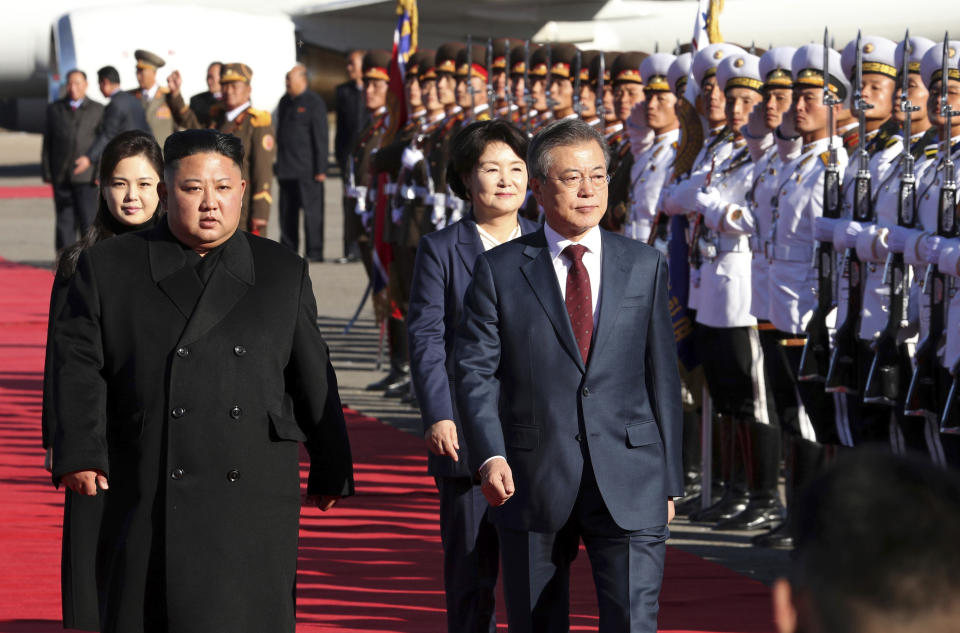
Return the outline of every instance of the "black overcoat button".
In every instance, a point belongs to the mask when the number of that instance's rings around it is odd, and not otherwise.
[[[171,473],[171,478],[178,481],[182,479],[184,475],[184,471],[180,468],[175,468]]]
[[[181,347],[176,350],[176,354],[181,358],[186,358],[189,354],[189,350],[185,347]]]
[[[227,473],[227,477],[228,481],[232,482],[236,482],[240,477],[240,472],[234,468]]]
[[[246,352],[247,351],[245,347],[241,345],[236,345],[233,349],[234,352],[236,356],[243,356]]]
[[[238,406],[234,406],[230,411],[230,417],[234,419],[239,419],[242,413],[242,409]]]
[[[176,418],[180,418],[184,416],[186,412],[185,408],[181,407],[175,407],[177,408],[173,409],[171,413],[172,417]]]

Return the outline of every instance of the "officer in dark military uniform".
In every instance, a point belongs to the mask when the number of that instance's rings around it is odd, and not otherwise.
[[[552,106],[553,118],[557,120],[565,118],[576,118],[577,115],[574,110],[574,86],[575,80],[577,48],[571,44],[558,44],[551,47],[551,65],[548,78],[550,95],[553,102]]]
[[[581,111],[581,118],[586,122],[599,130],[603,130],[603,122],[597,111],[597,91],[598,87],[596,79],[599,72],[599,65],[597,61],[602,53],[597,50],[582,51],[581,57],[580,80],[580,88],[579,95]],[[596,70],[592,69],[596,62]]]
[[[133,53],[136,60],[136,75],[139,87],[131,92],[140,101],[143,108],[152,133],[162,148],[167,137],[175,130],[176,126],[166,99],[168,89],[160,86],[156,80],[157,69],[165,65],[165,60],[159,56],[149,51],[138,49]]]
[[[300,209],[303,208],[306,258],[311,261],[323,261],[324,243],[324,190],[329,150],[327,111],[323,98],[309,89],[306,67],[298,63],[286,76],[286,94],[280,99],[277,109],[277,161],[275,169],[279,187],[279,211],[281,243],[297,252],[299,248],[299,227]]]
[[[244,148],[243,162],[241,166],[242,176],[246,183],[241,212],[240,228],[265,237],[272,200],[273,167],[275,152],[275,139],[270,113],[252,108],[250,98],[251,93],[250,82],[253,73],[248,65],[240,63],[230,63],[224,65],[220,81],[224,96],[224,103],[215,105],[211,112],[211,127],[240,138]],[[179,71],[174,71],[168,79],[167,103],[177,124],[185,128],[203,128],[198,116],[185,102],[180,90],[182,83]]]
[[[528,127],[531,134],[535,133],[553,119],[553,113],[551,105],[548,101],[546,91],[549,71],[548,64],[548,49],[552,54],[552,50],[545,46],[541,46],[535,50],[531,48],[529,63],[528,77],[531,84],[529,90],[532,101],[531,107],[527,115]]]

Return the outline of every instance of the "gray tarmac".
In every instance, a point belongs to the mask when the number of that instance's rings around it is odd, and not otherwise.
[[[380,335],[369,300],[358,310],[367,282],[363,266],[358,263],[338,264],[327,261],[310,264],[310,273],[317,301],[320,327],[330,346],[344,404],[405,432],[421,435],[419,412],[399,402],[364,390],[364,386],[384,376],[378,367]],[[757,532],[721,532],[677,518],[671,526],[671,545],[720,564],[768,585],[787,571],[789,552],[753,548],[749,539]],[[0,199],[0,258],[44,268],[52,268],[54,261],[54,210],[51,198],[17,199]],[[42,185],[40,167],[41,136],[32,134],[0,131],[0,187]],[[326,181],[325,258],[332,260],[342,255],[342,233],[341,180],[334,174]],[[269,238],[280,238],[275,202],[268,229]]]

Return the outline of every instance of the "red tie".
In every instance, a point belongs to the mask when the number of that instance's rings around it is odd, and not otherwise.
[[[561,253],[572,262],[567,274],[565,304],[584,364],[587,364],[593,329],[593,311],[590,278],[582,260],[587,248],[581,245],[568,245]]]

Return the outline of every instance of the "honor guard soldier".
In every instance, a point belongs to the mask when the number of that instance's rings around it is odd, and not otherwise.
[[[166,139],[176,128],[175,122],[172,116],[171,110],[166,101],[168,89],[160,86],[157,82],[156,76],[157,70],[165,65],[165,60],[159,56],[149,51],[138,49],[133,53],[136,60],[136,76],[139,87],[130,92],[139,99],[143,108],[152,133],[162,148]]]
[[[552,48],[548,46],[541,46],[531,50],[528,62],[529,66],[527,77],[530,82],[529,92],[532,99],[532,105],[528,115],[528,133],[533,134],[552,120],[553,116],[552,105],[548,101],[546,90],[549,72],[548,63],[548,53]]]
[[[648,242],[658,207],[661,190],[671,174],[680,135],[676,109],[676,96],[672,93],[667,77],[670,67],[675,60],[675,56],[667,53],[655,53],[641,62],[640,74],[644,79],[645,98],[642,109],[646,126],[654,135],[652,143],[648,149],[633,154],[634,158],[629,178],[631,183],[629,217],[625,230],[626,235],[640,241]]]
[[[752,257],[749,236],[756,226],[746,200],[754,178],[754,165],[750,151],[741,132],[755,106],[762,101],[763,81],[760,74],[758,57],[740,52],[724,57],[716,70],[716,80],[725,97],[726,126],[732,132],[733,150],[729,158],[714,167],[710,183],[696,194],[693,248],[699,249],[702,292],[696,318],[698,325],[698,350],[716,412],[720,438],[726,443],[731,460],[725,494],[713,507],[691,515],[693,521],[717,521],[717,529],[754,529],[779,522],[783,513],[778,490],[780,446],[779,428],[771,423],[769,386],[763,371],[763,356],[754,315],[750,314]]]
[[[601,131],[603,127],[603,122],[597,112],[597,89],[596,74],[599,69],[598,64],[596,71],[592,71],[594,64],[602,53],[596,50],[582,51],[581,58],[579,101],[580,99],[581,117],[587,123]]]
[[[887,39],[874,36],[859,37],[846,46],[842,54],[842,68],[853,89],[852,111],[858,118],[858,145],[842,178],[843,218],[835,223],[833,245],[835,251],[843,256],[838,267],[836,329],[826,389],[837,394],[837,420],[843,441],[849,445],[876,441],[889,442],[891,429],[888,407],[863,402],[863,393],[872,357],[870,342],[859,337],[865,279],[867,275],[883,275],[883,266],[860,261],[855,250],[857,237],[868,225],[875,225],[876,218],[872,193],[898,161],[902,148],[897,132],[899,127],[893,116],[893,98],[896,86],[895,43]],[[830,220],[821,220],[821,231]]]
[[[506,38],[497,38],[492,41],[492,58],[489,64],[492,73],[491,82],[495,99],[494,110],[496,117],[509,120],[516,108],[511,97],[508,93],[510,89],[510,83],[508,75],[508,58],[510,54],[510,40]]]
[[[469,48],[465,47],[458,52],[456,60],[457,67],[456,74],[457,84],[456,89],[457,103],[466,114],[465,121],[471,122],[475,120],[489,120],[491,116],[491,110],[486,91],[487,71],[485,64],[486,48],[477,44],[471,44]]]
[[[960,41],[949,41],[946,47],[938,43],[928,51],[921,62],[921,74],[929,91],[928,115],[938,132],[937,143],[926,147],[926,159],[918,166],[916,222],[913,227],[894,226],[887,237],[890,251],[901,252],[905,263],[912,266],[916,283],[910,298],[917,304],[919,339],[914,358],[915,370],[907,396],[905,415],[922,419],[934,431],[939,431],[950,380],[948,359],[943,353],[956,344],[949,334],[958,321],[955,313],[949,319],[947,306],[954,303],[956,283],[951,273],[950,249],[946,249],[956,235],[955,192],[951,192],[956,164],[960,159],[960,117],[953,114],[960,110],[960,71],[958,67]],[[934,432],[926,436],[937,461],[955,466],[960,465],[960,445],[957,435]],[[924,389],[917,382],[921,368],[928,388]],[[947,89],[942,87],[944,56],[946,61]],[[947,337],[947,348],[942,345],[944,333]],[[956,426],[956,419],[946,421]],[[944,269],[940,268],[942,254]]]
[[[557,120],[565,118],[577,118],[578,114],[574,109],[574,86],[575,80],[577,49],[573,44],[556,44],[551,47],[551,66],[549,71],[548,84],[550,97],[553,101],[553,118]]]
[[[529,44],[514,45],[510,50],[509,69],[509,86],[515,106],[511,121],[523,129],[526,125],[531,111],[531,106],[527,99],[529,87],[525,82],[525,78],[528,74],[527,68],[528,60],[528,50],[535,50]]]
[[[914,196],[908,196],[901,205],[901,192],[904,181],[915,193],[916,171],[913,161],[923,156],[924,147],[933,141],[936,133],[927,116],[927,101],[929,94],[920,75],[920,64],[924,56],[934,45],[934,41],[919,37],[912,37],[897,44],[896,60],[898,95],[894,102],[894,117],[901,128],[897,133],[902,153],[896,157],[896,166],[874,185],[876,224],[865,223],[855,243],[857,255],[866,266],[859,338],[871,346],[866,361],[869,371],[863,391],[864,402],[881,404],[887,411],[877,416],[878,427],[887,420],[894,449],[902,452],[906,449],[937,452],[936,447],[929,446],[926,437],[936,437],[937,428],[924,424],[924,418],[904,416],[905,399],[912,368],[909,350],[916,346],[915,331],[907,325],[912,270],[904,264],[902,254],[892,257],[886,243],[889,232],[898,225],[913,226],[916,213]],[[880,374],[898,374],[896,388]],[[910,153],[908,166],[904,149]],[[906,132],[910,137],[903,146]]]
[[[448,223],[450,212],[447,202],[449,191],[446,178],[447,166],[450,154],[449,147],[455,133],[462,123],[465,115],[457,100],[457,58],[459,53],[465,49],[464,44],[457,42],[443,44],[436,51],[436,82],[438,99],[445,109],[446,115],[442,123],[434,128],[426,140],[423,152],[426,160],[428,177],[428,192],[424,200],[430,212],[431,221],[435,229],[444,228]]]
[[[839,104],[849,95],[850,85],[840,69],[840,54],[829,48],[826,77],[823,46],[810,44],[797,49],[791,63],[794,93],[793,103],[777,133],[780,137],[800,136],[801,149],[795,158],[782,154],[772,214],[773,220],[765,247],[769,262],[769,296],[768,317],[777,330],[780,341],[780,360],[786,364],[797,390],[802,405],[797,414],[797,427],[790,427],[791,417],[782,418],[787,456],[788,503],[795,499],[795,493],[816,474],[823,462],[825,446],[837,446],[839,439],[834,418],[833,398],[823,390],[823,381],[807,380],[800,369],[810,322],[818,310],[831,310],[832,279],[821,279],[815,262],[834,262],[831,254],[817,257],[814,220],[824,214],[824,181],[830,171],[838,175],[846,168],[847,158],[840,136],[830,136],[830,125],[841,106],[824,104],[825,82],[829,96]],[[770,532],[754,537],[754,543],[763,546],[785,546],[791,543],[789,524],[785,522]]]
[[[216,106],[211,110],[211,127],[240,138],[244,149],[243,161],[241,167],[242,176],[246,183],[241,211],[240,228],[265,237],[272,201],[273,164],[275,155],[275,138],[270,113],[251,107],[251,82],[253,72],[250,67],[241,63],[224,64],[220,80],[224,98],[223,103]],[[170,90],[166,98],[176,123],[184,128],[193,129],[202,127],[198,116],[185,102],[180,91],[182,81],[178,71],[174,71],[167,80]]]
[[[600,223],[603,228],[616,232],[622,232],[629,217],[630,207],[631,172],[634,160],[629,137],[625,132],[609,137],[611,156],[609,171],[612,175],[608,191],[608,209]],[[640,66],[646,54],[638,52],[625,52],[617,56],[612,65],[611,76],[613,87],[614,110],[618,119],[625,128],[635,105],[643,102],[643,82],[640,72]]]

